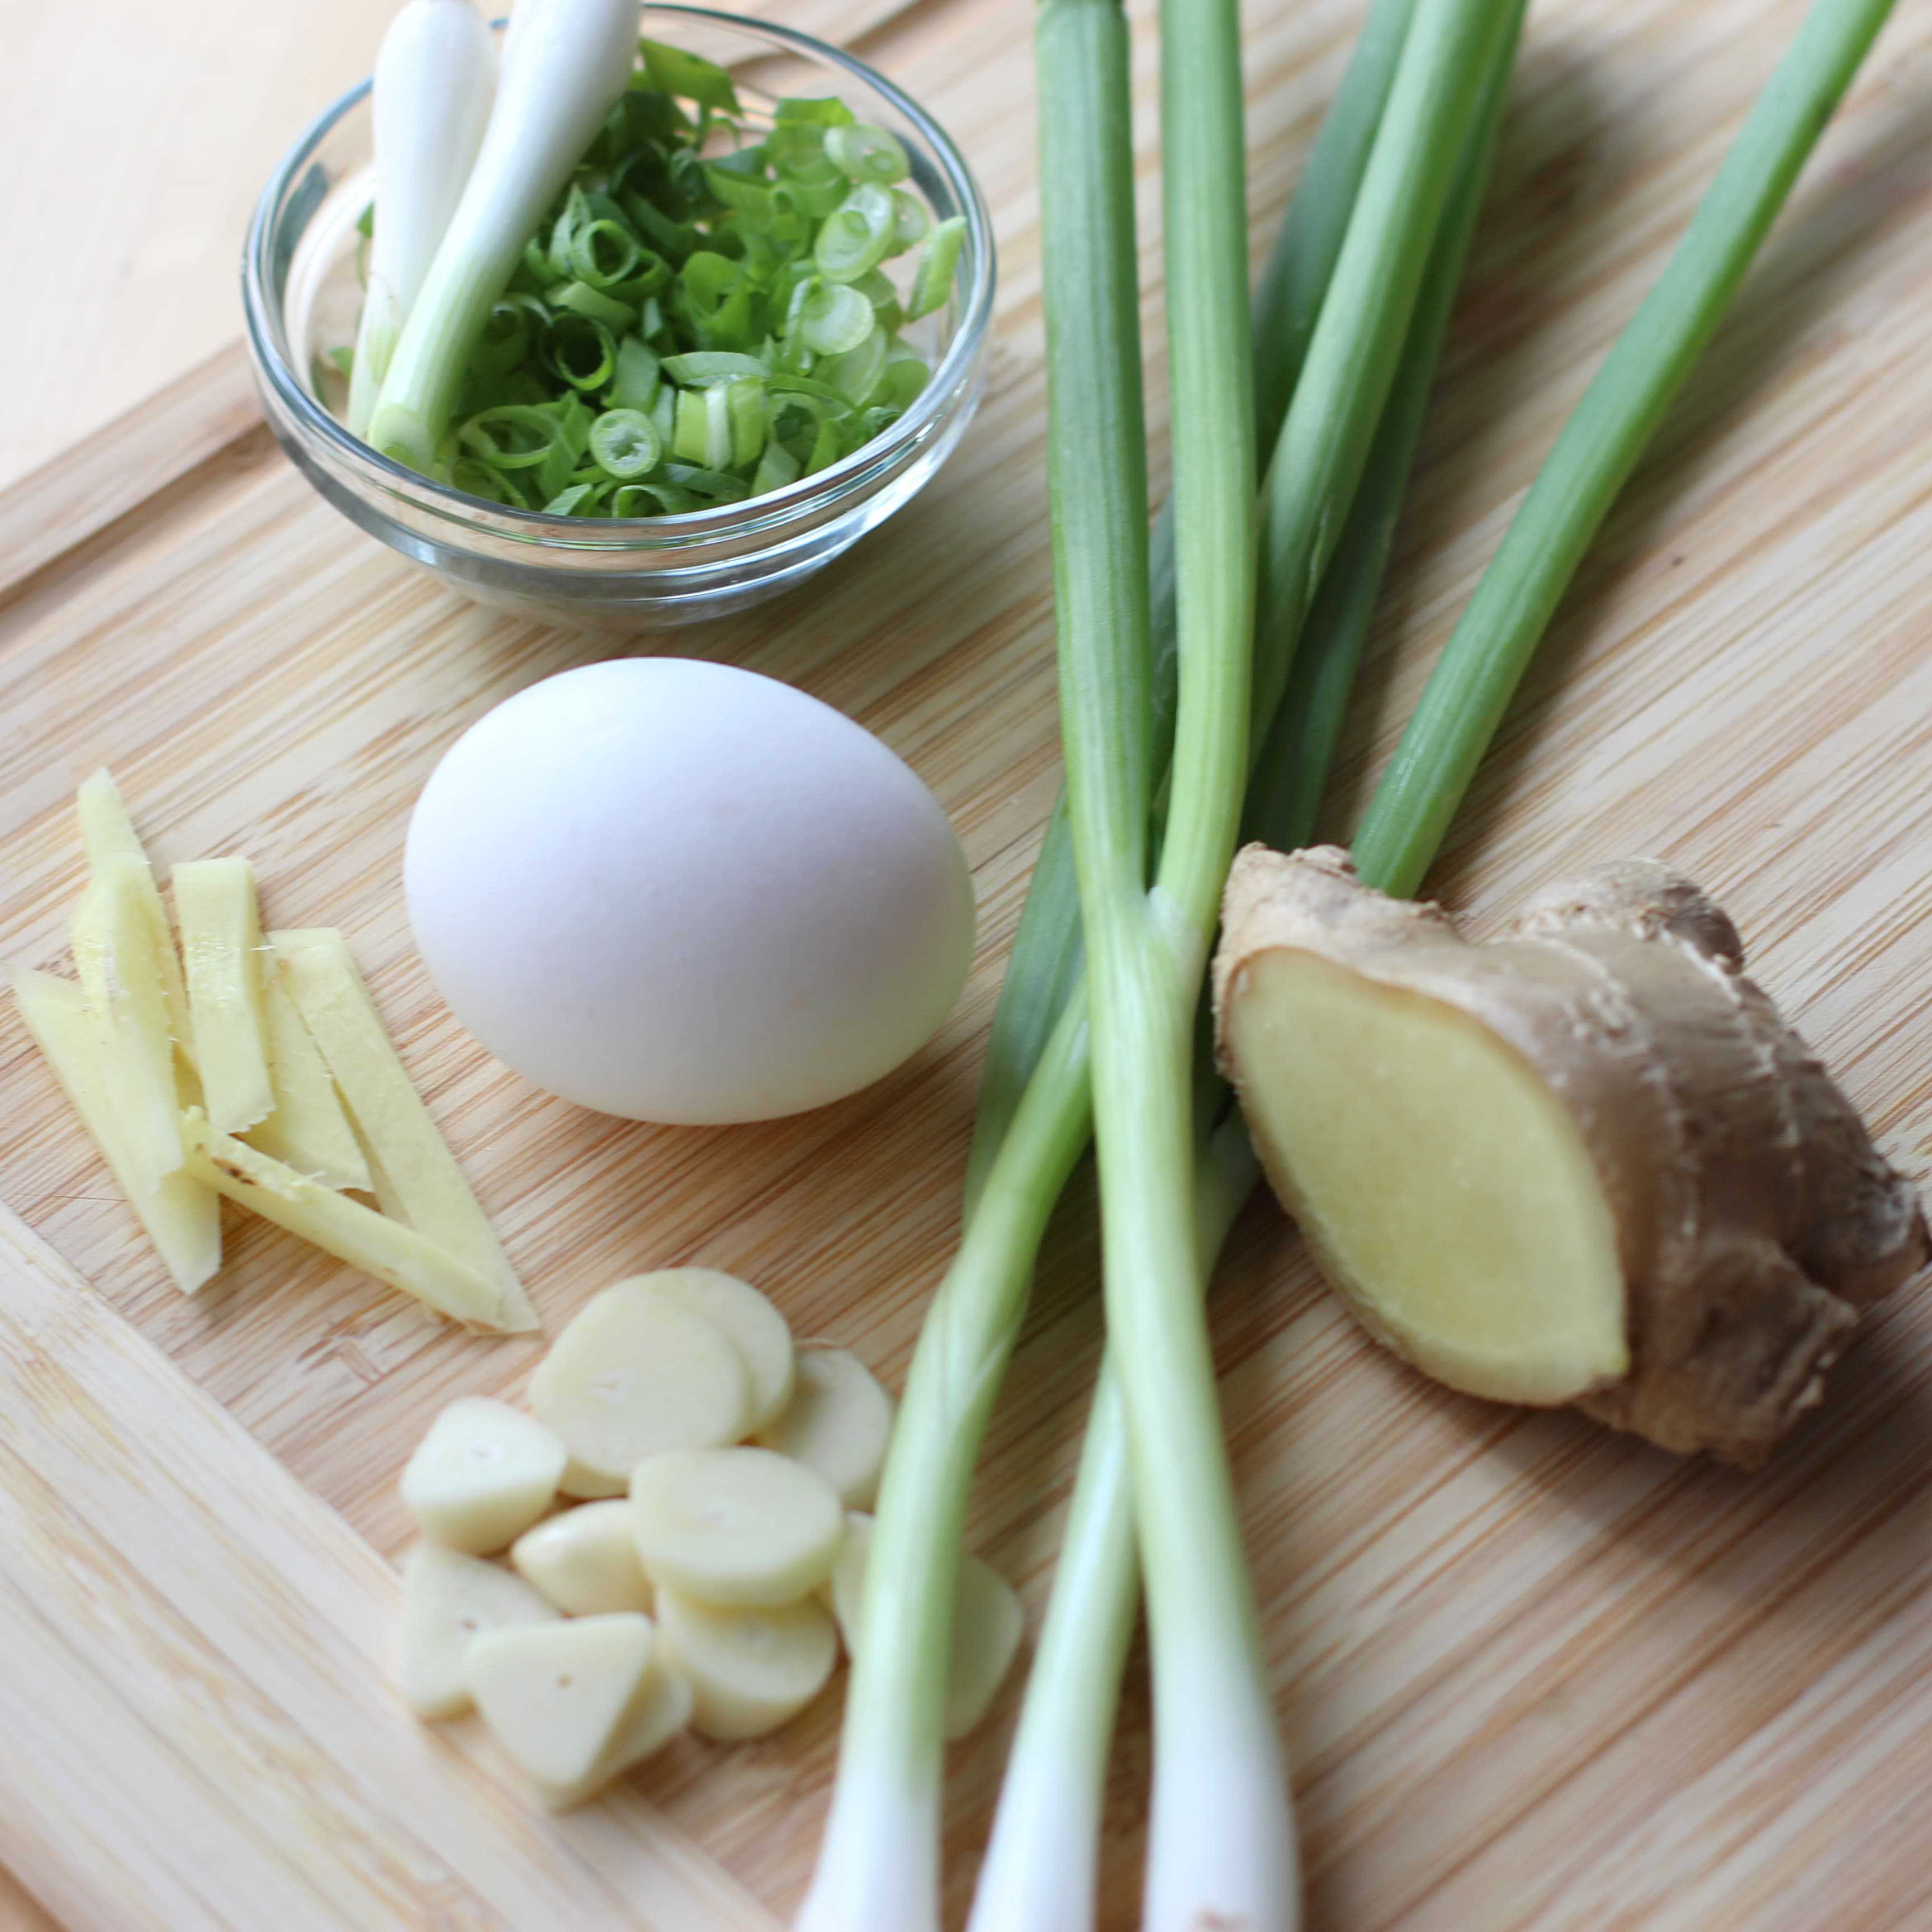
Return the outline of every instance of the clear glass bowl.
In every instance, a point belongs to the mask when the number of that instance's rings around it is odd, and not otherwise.
[[[318,353],[352,338],[358,296],[353,270],[357,221],[369,199],[372,142],[367,82],[320,115],[278,166],[256,206],[244,248],[242,283],[250,356],[268,420],[284,449],[320,494],[353,523],[478,602],[562,623],[639,629],[718,615],[772,597],[820,569],[903,505],[932,477],[963,434],[982,389],[994,274],[991,225],[978,188],[954,143],[916,104],[865,64],[803,34],[728,14],[673,4],[640,8],[643,33],[688,48],[731,70],[752,118],[785,95],[838,95],[863,120],[890,128],[907,146],[914,181],[940,219],[963,214],[968,225],[952,298],[946,308],[908,331],[934,367],[930,382],[900,421],[868,445],[818,473],[743,503],[651,519],[595,520],[513,512],[411,472],[352,436],[316,398],[311,373]]]

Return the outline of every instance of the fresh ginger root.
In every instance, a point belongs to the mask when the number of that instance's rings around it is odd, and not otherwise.
[[[1439,908],[1390,899],[1362,884],[1339,848],[1283,854],[1250,846],[1231,873],[1214,977],[1219,1050],[1267,1172],[1333,1282],[1373,1334],[1428,1375],[1474,1395],[1544,1406],[1569,1403],[1669,1449],[1755,1466],[1812,1404],[1862,1306],[1887,1294],[1932,1259],[1925,1220],[1912,1190],[1877,1150],[1852,1106],[1751,979],[1732,922],[1695,885],[1652,862],[1619,862],[1539,896],[1498,940],[1472,945]]]

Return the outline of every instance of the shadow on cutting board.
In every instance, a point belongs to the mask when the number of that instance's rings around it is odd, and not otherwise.
[[[1600,635],[1602,615],[1627,574],[1663,549],[1672,515],[1716,460],[1719,448],[1766,388],[1792,366],[1795,350],[1822,322],[1826,347],[1835,340],[1828,320],[1865,260],[1932,191],[1932,97],[1919,88],[1888,105],[1856,148],[1828,148],[1826,167],[1798,190],[1792,209],[1771,235],[1717,334],[1698,362],[1581,568],[1523,682],[1449,843],[1452,868],[1462,854],[1480,851],[1493,826],[1507,812],[1546,712],[1580,658]]]

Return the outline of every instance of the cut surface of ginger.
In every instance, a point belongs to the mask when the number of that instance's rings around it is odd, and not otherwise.
[[[1244,1105],[1259,1136],[1280,1153],[1276,1172],[1292,1178],[1291,1209],[1331,1278],[1389,1346],[1451,1386],[1500,1400],[1561,1405],[1625,1373],[1624,1293],[1615,1222],[1580,1132],[1546,1082],[1514,1048],[1468,1012],[1306,952],[1280,949],[1256,958],[1227,1019],[1228,1047],[1244,1070]]]
[[[120,853],[106,856],[97,868],[74,914],[70,937],[77,972],[97,1034],[104,1088],[119,1121],[118,1134],[130,1172],[143,1191],[151,1192],[184,1164],[177,1118],[180,1105],[170,1012],[164,992],[163,947],[172,943],[156,934],[145,898],[153,883],[144,860]]]
[[[766,1449],[736,1448],[670,1452],[639,1463],[630,1486],[633,1535],[644,1568],[660,1588],[671,1588],[709,1604],[731,1607],[760,1607],[794,1603],[813,1591],[831,1574],[845,1525],[836,1492],[810,1468]]]
[[[264,1006],[274,1101],[273,1110],[245,1136],[253,1145],[332,1189],[372,1191],[372,1175],[325,1062],[303,1021],[276,956],[269,952],[262,957]]]
[[[751,1388],[748,1431],[754,1432],[780,1415],[791,1400],[794,1384],[794,1348],[788,1324],[767,1297],[747,1282],[718,1270],[694,1267],[666,1270],[634,1278],[620,1286],[650,1289],[713,1323],[734,1344],[743,1360]]]
[[[893,1425],[894,1406],[889,1394],[858,1357],[842,1348],[810,1348],[798,1352],[794,1390],[784,1412],[756,1434],[759,1444],[806,1465],[823,1475],[849,1509],[866,1509],[874,1502]]]
[[[558,1622],[558,1610],[523,1579],[494,1564],[432,1543],[415,1546],[404,1558],[399,1679],[404,1700],[416,1715],[429,1720],[461,1715],[472,1704],[467,1674],[470,1645],[485,1630]]]
[[[706,1604],[668,1588],[659,1593],[657,1616],[660,1640],[667,1662],[691,1687],[694,1697],[692,1726],[702,1735],[723,1742],[753,1738],[776,1730],[806,1708],[828,1682],[838,1658],[838,1633],[832,1617],[815,1598],[765,1608],[732,1609]]]
[[[173,1048],[185,1065],[192,1066],[192,1025],[182,969],[149,859],[109,770],[102,767],[81,784],[76,794],[77,816],[90,870],[97,875],[116,858],[132,859],[140,868],[134,887],[160,975]]]
[[[221,1254],[218,1196],[184,1168],[152,1185],[146,1184],[124,1143],[125,1119],[110,1102],[101,1065],[101,1044],[80,986],[47,974],[16,968],[10,980],[26,1023],[178,1287],[192,1294],[218,1270]]]
[[[511,1547],[510,1558],[514,1568],[562,1611],[573,1616],[628,1611],[651,1612],[654,1606],[654,1590],[636,1550],[628,1501],[616,1498],[574,1506],[524,1532]]]
[[[943,1726],[948,1742],[966,1736],[982,1721],[1018,1654],[1024,1633],[1024,1610],[1012,1586],[986,1562],[968,1553],[962,1558],[954,1600]],[[866,1576],[872,1546],[874,1518],[856,1510],[848,1515],[846,1532],[831,1578],[820,1595],[830,1600],[848,1652],[856,1654],[863,1642],[862,1615]]]
[[[554,1433],[520,1410],[489,1398],[465,1397],[450,1403],[440,1412],[404,1468],[400,1484],[403,1500],[426,1535],[445,1546],[477,1556],[502,1550],[538,1520],[554,1502],[567,1456],[564,1445]]]
[[[676,1449],[714,1448],[736,1442],[747,1432],[752,1400],[748,1375],[738,1348],[713,1322],[634,1282],[619,1284],[594,1296],[562,1331],[532,1375],[528,1400],[536,1415],[563,1439],[570,1455],[561,1486],[567,1495],[595,1498],[624,1495],[633,1469],[646,1458]]]
[[[234,1137],[218,1134],[197,1109],[190,1109],[179,1122],[190,1174],[237,1203],[446,1316],[478,1328],[509,1331],[534,1328],[536,1318],[520,1294],[508,1306],[500,1281],[483,1276],[416,1232],[323,1186]]]
[[[474,1640],[468,1654],[468,1683],[476,1707],[498,1744],[528,1777],[545,1804],[554,1809],[580,1802],[669,1736],[664,1718],[681,1702],[676,1691],[661,1689],[664,1680],[652,1620],[638,1613],[620,1613],[485,1632]]]
[[[1438,1380],[1496,1400],[1578,1405],[1664,1448],[1754,1466],[1814,1404],[1861,1310],[1932,1261],[1932,1238],[1914,1186],[1883,1156],[1848,1097],[1753,979],[1735,926],[1696,884],[1653,860],[1621,860],[1546,888],[1496,938],[1472,943],[1440,907],[1393,900],[1366,886],[1337,848],[1283,854],[1252,847],[1231,869],[1214,973],[1218,1043],[1262,1163],[1336,1286],[1371,1332]]]
[[[428,1240],[501,1286],[506,1328],[538,1326],[523,1288],[490,1223],[398,1055],[340,932],[330,928],[273,932],[268,940],[302,1018],[384,1180],[379,1196],[387,1214],[409,1224]]]
[[[219,1131],[238,1134],[262,1121],[274,1108],[262,972],[262,942],[253,868],[244,858],[228,856],[176,864],[172,874],[194,1040],[194,1053],[208,1120]]]

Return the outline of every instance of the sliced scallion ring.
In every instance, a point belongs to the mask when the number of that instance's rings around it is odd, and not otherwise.
[[[856,122],[827,129],[824,139],[825,154],[848,179],[857,183],[872,183],[889,186],[905,178],[910,170],[904,146],[888,130],[870,124]]]
[[[450,482],[458,490],[508,508],[520,508],[527,507],[508,477],[476,456],[460,455],[451,467]]]
[[[663,365],[665,373],[682,387],[704,387],[716,382],[748,376],[762,380],[769,374],[766,364],[758,357],[734,352],[699,351],[664,358]]]
[[[819,376],[785,373],[772,374],[768,383],[776,396],[814,405],[813,414],[821,417],[829,412],[841,412],[849,406],[847,398],[838,389]]]
[[[723,471],[732,464],[734,442],[728,385],[716,385],[706,388],[682,391],[677,394],[676,428],[672,448],[676,458],[711,471]]]
[[[472,358],[471,370],[499,380],[522,364],[528,352],[533,327],[539,331],[548,325],[548,311],[540,302],[529,296],[510,294],[493,306]]]
[[[926,202],[917,195],[901,187],[892,190],[895,213],[894,236],[891,253],[898,254],[916,246],[926,238],[934,226],[931,213]]]
[[[771,186],[721,163],[708,166],[706,173],[710,188],[717,200],[739,214],[742,220],[761,228],[769,225],[773,213]],[[755,150],[740,152],[756,153]]]
[[[545,292],[545,298],[553,311],[565,310],[598,321],[614,332],[629,329],[638,320],[638,308],[582,281],[573,281],[552,286]]]
[[[890,345],[890,340],[874,322],[865,339],[854,348],[820,364],[819,378],[841,398],[856,408],[870,402],[884,368]]]
[[[875,392],[884,403],[900,412],[910,406],[929,382],[931,372],[926,363],[904,344],[896,342],[890,350]]]
[[[560,425],[545,406],[503,404],[480,411],[467,420],[458,430],[458,442],[464,451],[494,471],[503,472],[538,466],[549,456],[560,440]]]
[[[674,462],[664,465],[664,479],[668,484],[689,490],[710,502],[723,503],[743,500],[749,494],[748,486],[740,478],[717,470]]]
[[[890,188],[867,182],[854,187],[826,218],[814,244],[814,260],[821,274],[837,282],[853,282],[880,264],[890,251],[896,231],[897,212]]]
[[[634,276],[643,256],[643,244],[627,224],[607,217],[590,222],[577,229],[568,238],[568,254],[575,279],[596,289],[608,289]]]
[[[832,418],[828,418],[820,422],[808,455],[803,466],[804,475],[814,474],[837,460],[843,453],[841,440]]]
[[[740,377],[726,386],[727,409],[730,430],[732,466],[742,467],[757,463],[766,442],[767,430],[765,385],[762,377]]]
[[[802,465],[779,442],[768,441],[760,456],[752,484],[754,494],[761,494],[783,487],[797,479]]]
[[[812,220],[821,220],[834,211],[849,191],[851,184],[830,160],[821,156],[817,162],[794,168],[784,178],[784,186],[800,209]]]
[[[610,499],[609,514],[616,518],[637,518],[661,514],[675,514],[704,507],[706,500],[693,491],[664,482],[646,484],[629,484],[620,487]]]
[[[850,284],[819,282],[803,304],[800,332],[805,345],[818,355],[836,356],[860,346],[872,332],[875,320],[873,304],[858,289]]]
[[[926,239],[915,274],[912,290],[904,306],[907,320],[916,320],[944,307],[950,296],[956,271],[965,236],[966,224],[964,217],[953,217],[934,226]]]
[[[780,100],[776,106],[774,117],[778,129],[796,124],[822,128],[852,126],[856,118],[850,108],[842,100],[834,98],[790,97]]]
[[[646,476],[662,462],[664,452],[664,438],[650,417],[632,408],[607,410],[594,420],[589,434],[589,454],[601,471],[618,482],[633,482]]]
[[[607,407],[648,411],[655,402],[662,380],[660,358],[644,341],[634,336],[627,336],[618,343],[614,376],[606,399]]]
[[[680,49],[648,38],[638,43],[645,64],[646,76],[652,88],[720,113],[736,116],[741,112],[729,74],[714,63]]]
[[[552,371],[573,388],[585,392],[599,389],[610,380],[616,368],[616,341],[610,327],[604,321],[568,310],[554,316],[547,334],[544,358]]]
[[[544,503],[542,513],[554,515],[584,514],[585,505],[596,494],[596,485],[588,482],[572,484]]]

